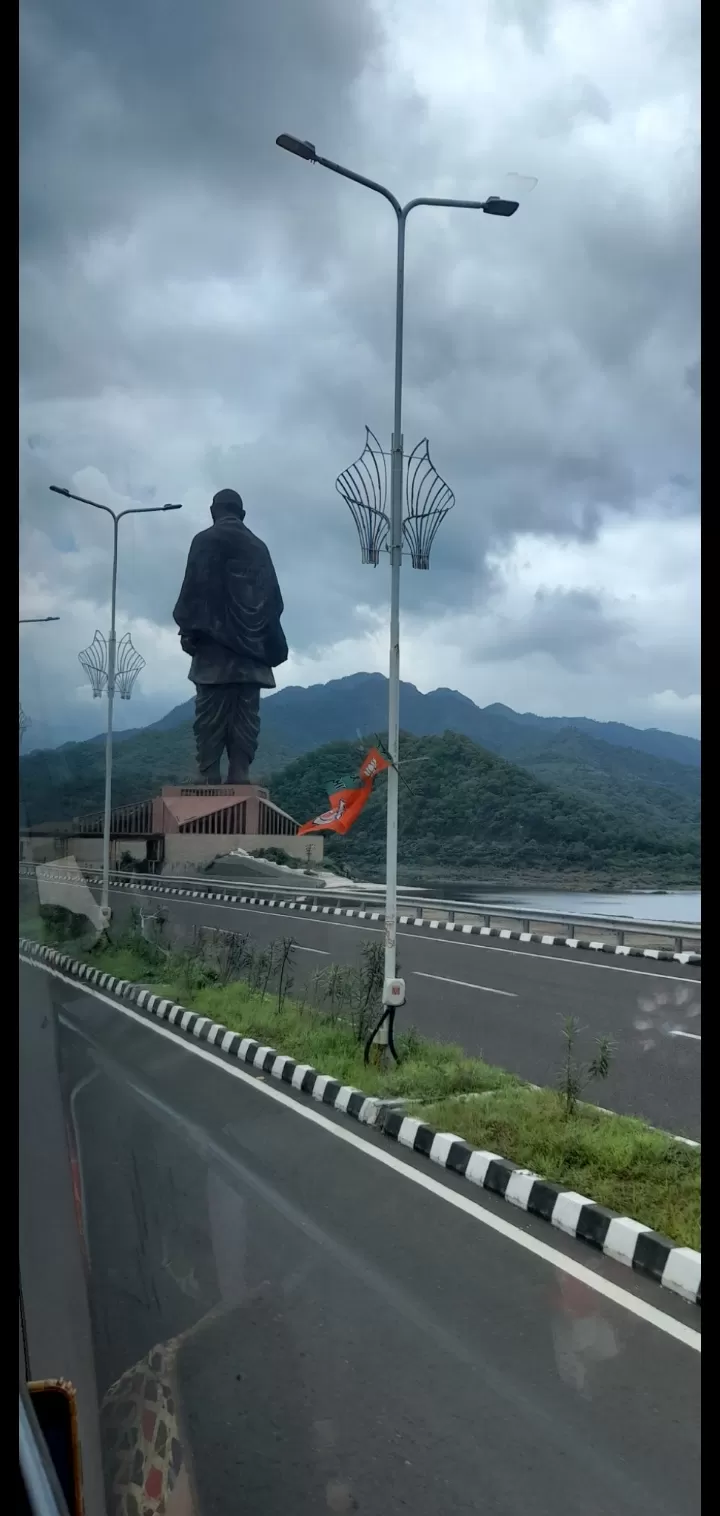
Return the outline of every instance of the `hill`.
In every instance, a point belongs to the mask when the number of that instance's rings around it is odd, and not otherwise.
[[[672,836],[646,823],[630,827],[609,810],[542,782],[518,766],[488,752],[460,734],[427,737],[403,736],[401,748],[405,781],[400,790],[400,864],[405,875],[426,871],[482,874],[495,873],[601,873],[618,879],[692,881],[697,878],[699,843],[685,835]],[[273,798],[295,816],[309,818],[323,806],[333,780],[357,766],[358,742],[331,743],[294,761],[273,779]],[[328,851],[359,875],[380,875],[385,853],[385,782],[379,782],[360,820],[345,839],[328,838]]]
[[[613,810],[617,816],[624,815],[629,826],[649,825],[671,830],[689,828],[700,834],[700,777],[698,769],[628,748],[620,748],[570,728],[562,728],[553,734],[526,732],[514,755],[516,761],[544,782]]]
[[[637,749],[657,758],[664,758],[699,768],[701,760],[701,742],[697,739],[655,728],[639,729],[623,723],[600,721],[582,716],[562,717],[541,717],[530,712],[518,713],[499,702],[484,708],[485,716],[498,715],[517,724],[552,732],[571,727],[614,746]]]
[[[624,828],[629,836],[646,831],[661,833],[680,848],[697,848],[699,829],[699,768],[695,762],[686,762],[598,737],[555,718],[523,717],[505,707],[480,708],[460,693],[444,688],[425,695],[406,682],[400,690],[403,728],[419,737],[455,732],[520,767],[542,783],[608,813],[612,826]],[[253,776],[270,781],[275,795],[277,772],[305,752],[345,739],[358,754],[358,731],[372,734],[385,728],[387,680],[381,675],[358,674],[329,684],[283,690],[262,700],[261,738]],[[21,788],[30,823],[70,819],[102,807],[104,783],[104,747],[99,739],[29,754],[20,760]],[[120,805],[155,794],[163,785],[191,781],[195,773],[191,718],[193,706],[190,702],[175,708],[153,726],[120,735],[114,753],[113,803]],[[654,734],[618,726],[617,730],[642,742]],[[587,726],[599,731],[612,724],[588,722]],[[673,743],[674,735],[658,732],[654,736]],[[676,739],[694,751],[691,739]]]
[[[498,702],[483,708],[459,692],[445,687],[423,694],[410,683],[400,684],[404,726],[418,735],[439,734],[447,730],[459,731],[504,756],[513,756],[526,742],[534,746],[570,727],[593,739],[624,750],[630,749],[700,770],[701,743],[696,739],[656,729],[639,729],[617,722],[601,722],[587,717],[542,717],[530,712],[519,713]],[[387,679],[381,674],[360,673],[306,688],[290,686],[267,697],[262,704],[263,722],[293,747],[301,736],[304,751],[328,741],[351,740],[360,731],[381,730],[387,718]],[[194,718],[193,698],[171,709],[163,717],[141,729],[128,729],[115,734],[118,744],[143,732],[166,732],[185,725]],[[89,740],[103,742],[103,733]],[[34,744],[28,753],[39,751]]]
[[[499,703],[482,708],[456,690],[442,688],[423,694],[412,683],[401,683],[401,704],[404,728],[418,735],[434,735],[450,730],[459,732],[510,758],[528,742],[532,747],[571,727],[593,739],[624,750],[628,748],[699,770],[701,743],[695,739],[655,729],[638,729],[619,723],[598,721],[584,717],[541,717],[531,713],[518,713]],[[383,674],[360,673],[306,688],[290,686],[265,698],[262,706],[264,726],[293,744],[301,732],[306,750],[329,741],[354,739],[358,729],[364,732],[382,729],[387,719],[387,680]],[[193,719],[192,699],[174,708],[145,731],[168,731]]]
[[[104,797],[105,752],[102,742],[91,739],[85,742],[67,744],[60,748],[30,754],[20,760],[20,787],[29,825],[70,819],[102,809]],[[113,804],[119,806],[156,795],[163,785],[182,784],[196,779],[195,747],[191,722],[177,728],[158,732],[145,729],[129,735],[113,749]],[[265,771],[256,763],[254,773],[258,778],[284,766],[298,751],[263,735],[261,759],[264,753]]]

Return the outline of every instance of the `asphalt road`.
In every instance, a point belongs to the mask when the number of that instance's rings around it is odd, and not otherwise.
[[[578,1511],[588,1516],[695,1516],[699,1506],[699,1355],[688,1335],[699,1328],[699,1311],[524,1215],[501,1233],[487,1224],[510,1209],[486,1195],[464,1211],[452,1202],[467,1189],[447,1175],[428,1190],[421,1159],[397,1157],[371,1133],[348,1141],[348,1125],[225,1065],[132,1013],[35,968],[21,968],[20,1017],[37,1036],[50,1005],[57,1012],[65,1106],[73,1110],[82,1179],[99,1394],[155,1345],[194,1328],[178,1351],[177,1394],[183,1463],[190,1469],[196,1516],[357,1511],[374,1516],[408,1510],[418,1516],[487,1512],[489,1516],[548,1516]],[[574,1259],[590,1267],[589,1285],[567,1275]]]
[[[18,1213],[20,1292],[20,1378],[27,1380],[67,1378],[76,1388],[79,1431],[82,1447],[86,1508],[89,1516],[103,1512],[103,1485],[92,1330],[82,1249],[76,1223],[59,1069],[58,1031],[49,984],[40,976],[24,970],[20,998],[18,1088]]]
[[[611,1036],[616,1049],[608,1080],[588,1091],[588,1098],[621,1113],[640,1116],[659,1127],[696,1140],[700,1140],[701,969],[646,960],[611,958],[593,952],[514,942],[482,942],[426,929],[400,928],[397,952],[407,987],[407,1004],[399,1014],[399,1027],[414,1025],[422,1034],[456,1044],[537,1084],[555,1084],[564,1055],[563,1022],[573,1015],[584,1029],[577,1047],[580,1058],[592,1057],[595,1037]],[[190,935],[195,924],[249,932],[259,944],[291,934],[297,943],[294,968],[295,990],[317,969],[331,962],[356,963],[363,940],[383,935],[382,924],[293,914],[265,908],[207,904],[148,895],[143,906],[150,914],[161,907],[178,929]],[[112,905],[119,921],[144,897],[115,890]],[[67,886],[68,902],[77,896],[77,886]]]

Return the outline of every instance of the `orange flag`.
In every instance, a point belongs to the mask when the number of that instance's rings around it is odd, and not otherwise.
[[[389,761],[383,757],[376,748],[371,748],[362,763],[359,775],[361,782],[359,786],[339,789],[329,795],[329,809],[320,814],[312,821],[299,828],[297,835],[300,836],[319,831],[328,830],[342,835],[348,832],[364,808],[371,793],[374,780],[377,774],[390,767]]]
[[[373,747],[369,751],[360,769],[360,779],[364,781],[368,779],[373,780],[381,772],[387,769],[391,766],[388,760],[381,755],[377,748]]]
[[[372,780],[368,780],[360,787],[335,791],[329,798],[330,808],[308,823],[299,828],[297,835],[301,836],[310,833],[325,830],[345,834],[354,823],[367,802],[372,789]]]

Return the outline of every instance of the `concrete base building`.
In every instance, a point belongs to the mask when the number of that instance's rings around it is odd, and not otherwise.
[[[124,855],[145,863],[154,874],[196,869],[239,847],[250,853],[275,846],[314,865],[323,859],[323,840],[321,836],[297,837],[299,823],[272,802],[266,789],[256,784],[210,786],[205,785],[165,786],[158,797],[114,809],[111,816],[111,861],[114,868]],[[79,862],[99,864],[102,858],[103,814],[99,812],[67,822],[30,827],[21,833],[21,858],[36,863],[71,855]]]

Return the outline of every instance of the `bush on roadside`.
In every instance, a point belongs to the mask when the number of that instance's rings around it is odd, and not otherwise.
[[[47,942],[60,944],[81,938],[87,930],[87,921],[86,917],[63,906],[52,904],[40,904],[39,909],[39,914],[45,937]]]

